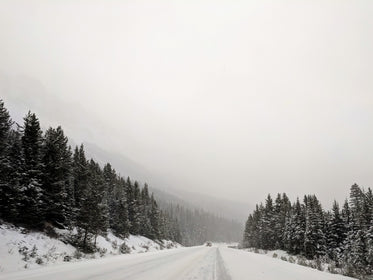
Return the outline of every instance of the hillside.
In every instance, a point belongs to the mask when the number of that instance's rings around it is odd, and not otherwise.
[[[32,231],[22,227],[17,227],[3,222],[0,226],[0,273],[2,273],[34,268],[65,262],[75,262],[123,254],[134,254],[181,247],[182,246],[175,242],[164,240],[158,241],[154,241],[142,236],[131,235],[126,238],[121,238],[110,232],[106,235],[97,235],[95,252],[89,253],[83,253],[79,248],[71,245],[76,230],[62,230],[54,229],[56,233],[55,237],[48,236],[46,233],[38,231]]]

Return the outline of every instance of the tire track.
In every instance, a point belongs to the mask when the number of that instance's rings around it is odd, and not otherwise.
[[[216,269],[217,267],[216,276],[216,280],[231,280],[231,277],[227,271],[223,260],[220,252],[219,248],[217,248],[216,253]]]

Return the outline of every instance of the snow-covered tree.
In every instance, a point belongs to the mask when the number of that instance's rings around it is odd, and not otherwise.
[[[327,252],[329,257],[334,261],[338,262],[343,250],[342,245],[346,237],[346,229],[343,223],[343,219],[342,219],[338,203],[334,201],[330,218],[328,222],[327,239]]]
[[[73,191],[72,157],[71,149],[68,145],[68,140],[60,126],[56,129],[50,128],[46,131],[43,155],[43,175],[42,179],[43,197],[43,204],[45,219],[49,222],[57,226],[62,227],[68,225],[71,221],[73,202],[74,204]]]
[[[22,222],[35,227],[39,227],[44,219],[42,208],[42,199],[43,195],[42,184],[43,165],[42,160],[43,139],[39,121],[34,113],[29,112],[24,119],[23,135],[21,139],[22,143],[23,164],[22,169],[22,175],[20,185],[19,194],[20,212],[23,213]]]
[[[14,186],[12,183],[13,175],[13,167],[11,161],[11,154],[10,156],[12,146],[11,139],[12,129],[11,131],[12,122],[9,113],[5,107],[3,102],[0,98],[0,217],[2,218],[9,219],[14,213],[12,214],[14,206],[15,192]]]

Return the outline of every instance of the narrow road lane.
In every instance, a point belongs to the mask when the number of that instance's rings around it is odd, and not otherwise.
[[[126,255],[75,263],[70,263],[13,273],[0,275],[0,279],[13,280],[52,280],[100,280],[104,279],[111,280],[137,280],[160,279],[165,280],[170,279],[177,279],[186,280],[190,279],[213,280],[229,280],[221,269],[221,257],[219,257],[219,249],[216,247],[201,247],[185,248],[174,250],[135,255]],[[220,275],[225,277],[221,279]]]

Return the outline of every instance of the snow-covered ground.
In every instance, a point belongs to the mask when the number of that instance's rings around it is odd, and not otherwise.
[[[170,241],[164,240],[160,242],[156,242],[145,237],[130,235],[127,239],[122,239],[109,232],[106,237],[102,236],[97,237],[97,243],[98,251],[93,254],[83,254],[70,244],[67,244],[58,239],[48,237],[46,234],[39,232],[34,232],[7,224],[2,224],[0,227],[0,274],[7,272],[34,268],[67,261],[72,262],[103,257],[120,254],[119,248],[124,243],[128,246],[131,254],[149,252],[161,250],[165,248],[171,248],[180,247],[180,245]],[[59,230],[58,232],[62,237],[71,234],[67,231],[63,231]]]
[[[343,274],[343,270],[336,267],[335,263],[326,258],[321,258],[317,260],[313,259],[309,260],[303,256],[299,255],[292,255],[282,250],[265,250],[253,248],[241,249],[245,251],[264,255],[268,257],[275,258],[292,263],[300,265],[305,266],[327,272],[337,274]]]
[[[224,248],[220,250],[226,268],[232,279],[269,280],[315,280],[313,279],[322,280],[340,280],[355,279],[348,277],[336,274],[332,274],[296,264],[287,262],[277,258],[268,257],[268,256],[236,249]]]
[[[175,280],[181,279],[186,280],[264,280],[347,280],[351,278],[319,271],[317,270],[258,254],[230,248],[220,245],[215,245],[211,247],[201,246],[150,252],[142,254],[124,255],[73,263],[64,263],[42,268],[11,273],[0,274],[0,280],[24,280],[28,279],[33,280],[81,280],[85,279],[96,280],[104,279],[117,280],[123,279],[130,280],[146,280],[150,279]]]

